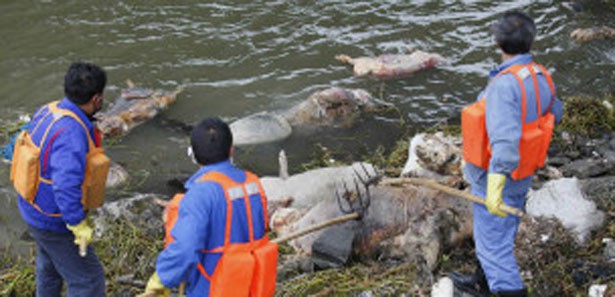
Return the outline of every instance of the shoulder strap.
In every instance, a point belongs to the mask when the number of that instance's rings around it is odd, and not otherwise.
[[[257,185],[259,194],[260,194],[261,199],[261,203],[263,207],[263,211],[265,230],[265,236],[267,236],[268,224],[268,209],[267,198],[263,187],[258,176],[249,171],[245,171],[247,178],[246,182],[247,186],[248,194],[251,194],[251,189],[249,188],[252,183],[254,183]]]
[[[58,109],[56,107],[58,103],[58,100],[47,105],[48,109],[48,111],[44,118],[39,121],[33,130],[32,135],[38,129],[40,125],[44,120],[46,118],[51,115],[54,116],[54,118],[50,124],[47,127],[39,143],[39,147],[42,149],[43,146],[48,135],[48,134],[53,126],[61,117],[55,117],[55,116],[54,111]]]
[[[89,149],[91,150],[96,147],[93,142],[92,137],[89,130],[85,124],[76,114],[69,110],[63,109],[57,107],[59,101],[55,101],[47,105],[49,110],[45,117],[45,118],[52,114],[55,117],[51,123],[47,127],[41,139],[39,147],[42,147],[53,125],[60,119],[65,116],[69,116],[79,123],[86,133],[86,136],[88,140]],[[43,117],[37,124],[33,129],[32,134],[37,130],[44,119]]]
[[[498,74],[498,76],[508,73],[516,73],[528,65],[529,64],[516,64],[510,66]]]
[[[201,182],[211,181],[220,184],[223,188],[224,193],[227,205],[227,210],[225,228],[225,241],[222,249],[217,248],[208,252],[218,252],[229,246],[230,242],[232,222],[232,201],[236,199],[243,199],[246,207],[246,215],[248,222],[249,236],[249,240],[251,243],[255,241],[254,239],[253,220],[250,200],[249,198],[252,194],[259,193],[261,198],[261,202],[263,205],[265,228],[267,228],[267,223],[266,199],[263,188],[257,176],[250,172],[244,171],[246,175],[246,180],[242,183],[236,182],[226,175],[219,172],[213,171],[205,174],[197,180]]]
[[[210,181],[218,183],[224,188],[229,188],[233,186],[239,185],[240,184],[236,182],[226,175],[220,172],[216,171],[211,171],[202,175],[198,180],[199,182],[203,182]]]
[[[497,75],[499,76],[507,73],[511,73],[515,78],[520,86],[522,98],[521,97],[522,114],[521,123],[523,124],[525,123],[526,115],[526,100],[527,98],[524,84],[522,79],[519,74],[519,70],[520,71],[527,65],[525,64],[517,64],[509,67]]]
[[[55,106],[56,105],[60,102],[59,101],[55,101],[46,105],[37,112],[33,117],[33,119],[35,118],[45,110],[47,111],[45,115],[40,119],[36,125],[35,125],[30,134],[33,135],[37,131],[40,126],[48,116],[52,115],[51,108],[51,106]]]
[[[535,96],[537,112],[537,118],[540,118],[542,114],[540,93],[536,71],[533,64],[527,67],[532,77],[533,82],[535,91]]]
[[[232,199],[231,195],[230,190],[237,187],[239,184],[224,174],[216,171],[212,171],[205,174],[197,181],[202,182],[210,181],[215,182],[221,185],[224,193],[227,206],[226,218],[225,227],[225,232],[224,247],[228,246],[230,243],[232,220]]]
[[[529,64],[524,64],[514,65],[501,72],[498,76],[502,74],[508,73],[512,73],[514,75],[520,86],[522,94],[522,123],[525,123],[526,111],[526,98],[525,89],[522,78],[519,73],[523,71],[527,70],[532,77],[534,85],[536,98],[537,115],[539,118],[542,114],[540,95],[537,77],[538,70],[544,74],[548,84],[551,91],[551,99],[548,107],[546,112],[549,112],[554,102],[555,98],[555,91],[552,79],[550,75],[546,69],[541,65],[537,63],[533,62]]]
[[[56,104],[51,104],[50,107],[50,111],[55,115],[60,115],[55,119],[58,120],[62,117],[67,116],[68,116],[72,118],[79,123],[86,133],[87,139],[88,137],[88,142],[90,149],[93,149],[95,146],[92,139],[92,135],[91,135],[89,130],[83,121],[73,112],[69,110],[60,108],[57,107],[57,102],[53,102]]]
[[[535,66],[539,68],[542,73],[544,74],[550,89],[551,93],[551,98],[547,111],[548,112],[550,111],[552,106],[554,103],[556,97],[556,93],[552,79],[551,75],[543,65],[536,63],[534,63]]]

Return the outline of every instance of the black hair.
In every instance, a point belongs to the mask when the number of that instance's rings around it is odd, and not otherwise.
[[[534,21],[526,14],[519,12],[507,12],[498,20],[493,29],[495,40],[498,45],[504,53],[513,55],[527,53],[530,51],[532,44],[536,35],[536,27]]]
[[[205,165],[217,163],[229,159],[233,138],[230,128],[225,122],[218,118],[205,118],[196,126],[194,128],[191,133],[191,144],[195,159],[200,165]]]
[[[65,95],[69,100],[78,105],[82,105],[88,103],[95,94],[102,94],[106,84],[107,79],[105,71],[101,68],[93,64],[81,62],[75,62],[70,65],[65,76],[64,85],[64,91]]]

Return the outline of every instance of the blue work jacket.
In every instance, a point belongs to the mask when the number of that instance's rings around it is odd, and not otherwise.
[[[218,183],[209,181],[203,182],[198,180],[206,173],[216,171],[224,174],[236,182],[241,183],[247,179],[244,171],[236,168],[229,160],[201,167],[185,184],[187,191],[179,206],[178,218],[170,233],[174,240],[157,256],[156,271],[163,285],[167,287],[176,287],[182,282],[187,282],[186,290],[187,296],[209,296],[209,281],[197,270],[197,264],[202,264],[208,275],[212,275],[222,254],[218,253],[204,253],[203,250],[211,250],[224,244],[227,205],[222,186]],[[230,243],[249,242],[248,220],[246,216],[246,207],[243,199],[234,199],[232,205],[233,211]],[[254,239],[260,239],[265,235],[264,208],[259,194],[250,195],[250,204],[252,212]]]
[[[482,195],[486,194],[487,173],[498,173],[507,175],[507,180],[502,193],[510,195],[517,195],[526,193],[530,186],[533,176],[514,181],[510,177],[510,173],[517,168],[519,160],[519,143],[522,133],[521,117],[522,112],[521,103],[522,96],[520,86],[513,74],[509,73],[496,77],[501,72],[513,65],[530,63],[534,60],[530,53],[517,55],[501,64],[489,73],[489,84],[480,94],[476,100],[486,97],[486,126],[492,152],[488,172],[470,163],[466,163],[464,170],[465,177],[471,183],[473,190]],[[561,120],[563,109],[561,101],[556,98],[551,106],[552,94],[545,77],[542,73],[537,73],[541,105],[541,114],[545,114],[550,105],[550,112],[554,115],[556,123]],[[523,81],[526,92],[526,123],[535,121],[538,117],[534,84],[531,76],[527,76]]]
[[[89,150],[88,137],[94,137],[94,127],[87,115],[75,104],[65,97],[58,105],[58,108],[70,110],[79,117],[89,130],[89,135],[76,120],[66,115],[53,124],[43,144],[41,143],[42,137],[54,118],[53,114],[48,116],[49,110],[47,106],[41,107],[35,114],[28,129],[34,143],[40,147],[41,151],[40,161],[41,177],[52,181],[52,185],[41,181],[34,202],[44,213],[38,210],[21,197],[18,200],[18,207],[21,214],[26,223],[36,228],[59,232],[70,232],[65,225],[75,225],[81,222],[86,215],[81,202],[82,194],[81,188],[85,175],[86,155]],[[57,217],[49,216],[49,214],[61,214]],[[32,133],[41,120],[40,126]],[[96,144],[96,139],[92,139]]]

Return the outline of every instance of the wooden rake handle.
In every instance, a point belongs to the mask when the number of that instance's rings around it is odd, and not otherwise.
[[[463,191],[440,184],[436,181],[432,179],[416,178],[394,178],[390,179],[382,180],[382,184],[389,185],[397,185],[409,183],[414,185],[425,186],[437,190],[444,192],[453,196],[461,198],[484,205],[485,204],[485,200],[479,197]],[[521,217],[525,216],[525,212],[516,208],[509,206],[505,204],[500,205],[500,210],[501,210],[509,214]]]
[[[87,243],[85,238],[81,238],[79,241],[79,255],[82,257],[86,257],[87,253]]]
[[[330,226],[348,221],[355,220],[359,218],[359,213],[354,213],[345,215],[332,219],[323,222],[293,233],[286,236],[273,239],[272,242],[277,243],[281,243],[312,233]]]

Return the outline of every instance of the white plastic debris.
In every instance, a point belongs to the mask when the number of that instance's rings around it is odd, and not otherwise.
[[[589,297],[605,297],[604,295],[607,289],[607,285],[596,285],[598,284],[590,286],[588,294]]]
[[[589,236],[590,232],[598,228],[603,224],[605,216],[603,212],[599,210],[594,202],[587,199],[581,190],[579,182],[576,178],[564,178],[547,182],[543,187],[536,191],[530,191],[526,206],[527,214],[534,216],[538,216],[553,217],[559,220],[565,228],[571,231],[579,243],[584,243]]]
[[[454,291],[454,285],[451,279],[447,277],[444,277],[439,279],[437,283],[435,283],[432,287],[431,293],[431,297],[453,297]]]

